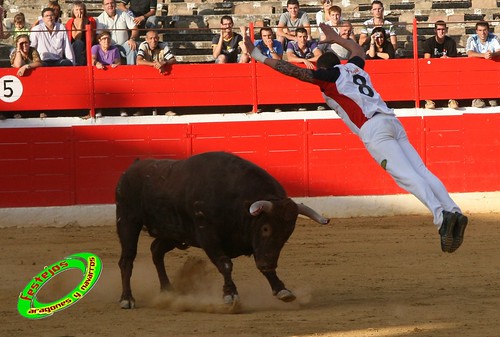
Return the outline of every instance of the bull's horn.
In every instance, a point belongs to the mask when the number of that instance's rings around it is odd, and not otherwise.
[[[303,204],[298,204],[298,213],[306,216],[320,224],[328,224],[330,220],[327,218],[322,217],[322,216],[312,209],[307,206]]]
[[[262,211],[269,213],[271,212],[273,206],[271,202],[266,200],[260,200],[255,202],[250,206],[249,211],[251,215],[255,216],[259,215]]]

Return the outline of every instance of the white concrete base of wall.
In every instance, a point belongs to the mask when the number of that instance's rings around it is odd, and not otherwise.
[[[407,194],[399,195],[375,196],[320,197],[308,198],[295,198],[295,202],[301,202],[311,207],[324,216],[331,218],[343,218],[372,216],[377,217],[399,215],[423,215],[427,214],[431,217],[430,213],[414,196]],[[0,208],[0,228],[13,227],[53,227],[76,226],[103,226],[115,223],[115,204],[108,205],[97,205],[27,208]],[[462,209],[465,214],[490,213],[500,213],[500,192],[478,192],[476,193],[466,193],[452,194],[452,197]]]

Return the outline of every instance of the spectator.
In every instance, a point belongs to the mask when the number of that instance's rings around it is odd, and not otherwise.
[[[328,11],[330,20],[324,23],[330,26],[340,35],[340,31],[342,24],[341,13],[342,15],[342,9],[338,6],[334,5],[334,6],[329,7]],[[333,45],[329,44],[321,44],[320,49],[324,52],[329,51],[335,45],[346,50],[344,54],[348,52],[346,49],[336,44]],[[349,38],[350,38],[356,41],[352,27],[352,24],[351,26]],[[319,27],[320,33],[320,40],[324,40],[325,36]]]
[[[139,36],[139,30],[132,17],[125,12],[116,8],[116,0],[103,0],[103,7],[104,11],[96,18],[97,28],[98,35],[104,28],[111,32],[112,44],[117,46],[120,51],[121,55],[126,61],[127,65],[132,65],[136,64],[137,46],[136,40]],[[129,31],[130,29],[130,37],[129,35]]]
[[[374,28],[370,37],[371,41],[369,45],[364,49],[366,49],[367,59],[385,59],[383,60],[392,59],[395,57],[395,51],[393,46],[387,38],[386,34],[386,30],[382,27]]]
[[[424,43],[423,48],[424,54],[424,58],[441,58],[456,57],[457,53],[456,42],[450,37],[446,35],[447,31],[447,27],[445,21],[439,20],[435,22],[434,34],[435,35],[427,39]],[[448,107],[455,109],[459,108],[456,100],[450,99],[448,102]],[[425,107],[429,109],[435,108],[435,103],[431,100],[426,100]]]
[[[466,50],[468,57],[475,57],[484,58],[488,60],[491,60],[500,56],[500,43],[497,37],[489,31],[489,23],[485,21],[480,21],[475,24],[476,33],[468,38],[466,45]],[[481,99],[474,99],[472,103],[473,107],[483,108],[487,104]],[[489,101],[490,106],[497,106],[497,101],[493,99]]]
[[[25,34],[29,35],[30,34],[30,30],[26,25],[25,15],[21,12],[20,12],[15,15],[13,19],[14,29],[12,33],[12,36],[14,40],[15,41],[18,35]]]
[[[126,12],[134,18],[134,23],[141,29],[148,29],[155,28],[157,25],[156,9],[157,5],[157,0],[120,0],[118,3],[118,8]],[[126,5],[129,5],[128,10]]]
[[[164,73],[167,65],[176,63],[175,57],[168,47],[167,43],[163,42],[159,42],[159,37],[157,31],[151,30],[146,33],[146,40],[139,45],[137,60],[137,65],[144,65],[151,66],[158,70],[160,73]]]
[[[5,17],[6,13],[3,7],[4,3],[4,0],[0,0],[0,39],[4,39],[8,37],[8,34],[5,33],[3,27],[3,21]]]
[[[212,40],[212,44],[213,56],[215,60],[215,63],[247,63],[250,59],[243,42],[243,38],[240,34],[232,32],[234,23],[232,17],[227,15],[223,15],[220,20],[221,26],[220,34],[215,36]]]
[[[46,8],[52,8],[54,12],[54,22],[58,23],[62,23],[61,18],[61,8],[58,2],[58,0],[49,0],[49,2]],[[44,22],[42,16],[39,16],[36,21],[32,24],[32,28]]]
[[[67,34],[64,27],[61,23],[55,21],[55,16],[53,8],[46,8],[42,10],[42,15],[43,23],[40,24],[32,28],[30,36],[31,40],[31,46],[36,48],[42,60],[43,66],[73,66],[75,62],[74,53]]]
[[[340,61],[341,60],[348,60],[350,57],[350,51],[342,46],[336,43],[332,43],[334,44],[326,44],[330,47],[327,51],[328,52],[332,52],[336,54]],[[351,39],[355,41],[352,37],[352,33],[353,29],[352,24],[348,21],[343,21],[340,27],[339,28],[339,33],[338,31],[339,36],[345,39]]]
[[[318,43],[314,40],[309,40],[308,33],[306,29],[301,27],[296,29],[296,41],[291,41],[288,43],[286,53],[288,62],[304,63],[308,69],[314,69],[315,67],[313,63],[317,61],[317,60],[322,54],[321,50],[318,47]]]
[[[98,44],[95,44],[91,49],[92,59],[92,63],[97,69],[101,69],[105,70],[107,65],[114,68],[121,64],[121,58],[120,53],[117,46],[112,45],[111,40],[111,32],[108,30],[102,30],[97,37]]]
[[[254,42],[254,45],[260,50],[262,54],[270,58],[278,59],[282,59],[283,53],[283,47],[281,43],[277,40],[273,38],[273,30],[269,27],[262,27],[260,33],[261,39]]]
[[[390,21],[384,19],[384,10],[383,3],[378,0],[374,0],[371,5],[371,10],[373,18],[365,21],[361,30],[359,39],[359,43],[362,47],[370,40],[368,39],[372,33],[373,29],[377,27],[383,27],[386,32],[386,36],[390,36],[390,41],[393,46],[393,50],[397,50],[397,40],[396,33],[395,29],[393,25]]]
[[[75,54],[75,64],[81,66],[86,65],[86,26],[90,25],[92,32],[92,37],[95,32],[96,26],[96,22],[94,18],[87,15],[86,4],[79,0],[74,2],[72,6],[71,17],[66,24],[66,29]]]
[[[18,69],[17,75],[21,77],[25,74],[27,70],[35,68],[42,66],[41,58],[38,52],[35,48],[30,46],[30,42],[29,35],[25,34],[20,34],[16,36],[15,43],[16,46],[12,52],[10,56],[10,60],[11,66]]]
[[[287,0],[287,12],[281,14],[278,25],[277,30],[277,39],[281,42],[283,46],[287,46],[288,42],[296,40],[296,29],[300,27],[306,28],[309,39],[311,39],[311,30],[309,21],[307,13],[299,10],[299,4],[298,0]]]
[[[321,0],[322,8],[321,10],[316,13],[316,24],[319,25],[320,23],[327,22],[330,20],[329,8],[333,5],[332,4],[331,0]]]

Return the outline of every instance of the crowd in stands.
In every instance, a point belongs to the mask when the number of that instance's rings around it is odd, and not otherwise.
[[[18,68],[17,76],[26,76],[32,68],[58,66],[87,65],[87,40],[86,27],[91,26],[91,64],[99,69],[121,65],[150,65],[163,74],[166,66],[175,62],[175,57],[166,42],[160,42],[156,12],[156,1],[130,0],[102,0],[102,13],[95,18],[88,15],[85,3],[78,0],[71,4],[71,18],[64,24],[61,19],[61,7],[57,0],[49,0],[40,17],[29,27],[23,13],[17,13],[13,18],[10,31],[5,30],[0,23],[0,38],[5,39],[11,37],[14,42],[10,58],[12,67]],[[255,40],[255,44],[267,57],[305,64],[307,68],[314,69],[316,60],[324,53],[335,53],[342,61],[349,58],[349,52],[337,44],[320,43],[324,36],[320,28],[318,41],[312,37],[308,14],[300,8],[299,0],[288,0],[285,11],[281,14],[277,27],[263,27],[257,32],[260,39]],[[367,59],[394,59],[398,51],[395,25],[384,18],[384,5],[380,0],[374,0],[371,4],[371,18],[363,23],[357,40],[352,25],[348,20],[343,20],[341,7],[332,4],[332,0],[321,0],[321,10],[315,15],[317,24],[323,22],[331,26],[344,38],[354,40],[365,48]],[[244,27],[240,27],[242,34],[235,32],[233,18],[225,14],[220,21],[220,28],[211,41],[214,63],[246,63],[252,60],[243,43]],[[478,57],[489,59],[500,57],[500,38],[490,31],[489,22],[481,21],[475,25],[476,32],[468,38],[465,50],[468,57]],[[424,58],[439,58],[458,57],[456,42],[448,35],[445,21],[436,21],[434,30],[435,34],[423,43]],[[473,101],[473,106],[484,107],[487,103],[479,99]],[[0,0],[0,18],[5,19],[3,0]],[[458,108],[457,101],[450,99],[448,107]],[[433,108],[435,103],[427,100],[426,107]],[[143,42],[139,41],[141,35],[146,37]],[[489,105],[497,104],[490,100]]]

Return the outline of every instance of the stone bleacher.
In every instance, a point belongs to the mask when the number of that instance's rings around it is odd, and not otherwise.
[[[276,27],[281,14],[285,10],[286,0],[279,1],[267,0],[236,1],[214,0],[158,0],[157,15],[160,19],[163,40],[167,41],[180,62],[212,62],[211,39],[218,31],[221,15],[231,15],[235,22],[235,31],[241,25],[247,25],[252,21],[256,27],[266,25]],[[496,34],[500,34],[500,0],[421,0],[417,1],[401,0],[384,0],[386,18],[396,24],[398,35],[398,45],[404,52],[405,57],[413,54],[412,31],[412,23],[415,16],[419,22],[418,28],[418,38],[420,42],[433,35],[433,23],[439,19],[449,23],[449,35],[457,41],[459,51],[463,52],[468,35],[474,33],[475,21],[486,20],[491,22]],[[343,17],[353,23],[356,35],[358,35],[363,21],[371,18],[370,8],[371,1],[361,0],[333,1],[343,9]],[[8,18],[11,19],[18,10],[25,13],[28,23],[33,22],[39,14],[45,1],[37,1],[19,0],[5,0],[4,7],[8,9]],[[315,20],[315,13],[322,8],[319,0],[303,0],[300,7],[307,12],[313,26],[312,33],[315,38],[319,36]],[[102,12],[102,0],[85,0],[89,13],[95,17]],[[59,0],[63,13],[63,23],[69,18],[69,11],[73,0]],[[2,52],[5,48],[0,48],[0,58],[4,59]]]

